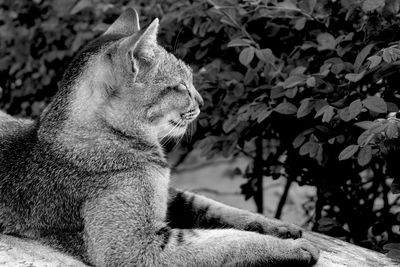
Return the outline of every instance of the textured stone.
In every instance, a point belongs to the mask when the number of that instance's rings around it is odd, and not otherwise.
[[[304,237],[321,249],[321,255],[316,267],[391,267],[400,266],[400,261],[393,260],[380,253],[353,245],[349,243],[327,236],[315,233],[305,233]],[[64,267],[68,266],[79,267],[85,267],[86,265],[69,256],[56,251],[51,248],[42,245],[35,241],[8,236],[4,235],[0,235],[0,266],[9,267]]]
[[[88,266],[71,257],[46,246],[44,246],[35,241],[4,235],[0,235],[0,266],[9,267],[80,267]]]

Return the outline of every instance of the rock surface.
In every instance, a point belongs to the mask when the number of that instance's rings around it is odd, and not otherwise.
[[[71,257],[46,246],[42,245],[35,241],[4,235],[0,235],[0,266],[9,267],[83,267],[88,266]]]
[[[0,235],[0,266],[11,267],[65,267],[63,266],[83,267],[88,266],[71,257],[56,251],[48,247],[42,245],[34,241],[4,235]],[[327,236],[315,233],[306,233],[305,238],[309,240],[321,249],[321,255],[316,267],[391,267],[400,266],[400,261],[396,261],[389,258],[382,254],[350,244],[346,242]]]
[[[316,265],[316,267],[391,267],[400,266],[400,261],[394,260],[387,257],[383,254],[348,243],[332,237],[312,232],[308,232],[303,236],[312,242],[316,246],[321,249],[320,259]]]

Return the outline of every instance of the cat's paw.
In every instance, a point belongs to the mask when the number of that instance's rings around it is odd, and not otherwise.
[[[319,258],[319,253],[320,255],[319,249],[314,246],[308,241],[304,239],[298,239],[293,241],[292,241],[294,245],[294,252],[292,255],[293,259],[290,260],[300,264],[302,265],[300,266],[312,266],[316,264]],[[301,265],[297,265],[295,266],[299,266]]]
[[[295,225],[289,224],[284,224],[282,225],[276,226],[277,230],[276,236],[282,238],[290,238],[294,239],[301,238],[302,236],[302,229],[299,227]]]
[[[285,223],[279,220],[271,219],[261,216],[257,216],[254,220],[246,224],[244,230],[256,232],[263,234],[271,235],[282,238],[289,238],[296,239],[302,237],[302,228],[299,227],[293,224]]]

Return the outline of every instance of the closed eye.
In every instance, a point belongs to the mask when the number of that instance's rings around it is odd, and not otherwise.
[[[185,91],[189,89],[188,88],[184,83],[181,83],[177,85],[176,88],[177,89],[181,91]]]

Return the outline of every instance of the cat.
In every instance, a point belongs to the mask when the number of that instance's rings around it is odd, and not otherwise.
[[[37,122],[15,119],[2,113],[0,118],[0,229],[2,233],[35,239],[76,257],[88,264],[96,266],[287,266],[310,266],[318,262],[319,250],[301,237],[302,232],[299,227],[225,205],[199,195],[169,187],[170,171],[160,142],[163,138],[182,136],[198,115],[203,101],[193,84],[191,68],[157,44],[158,18],[144,30],[140,29],[137,11],[128,8],[108,29],[103,35],[93,41],[78,54],[64,73],[59,90],[52,101],[45,109]]]

